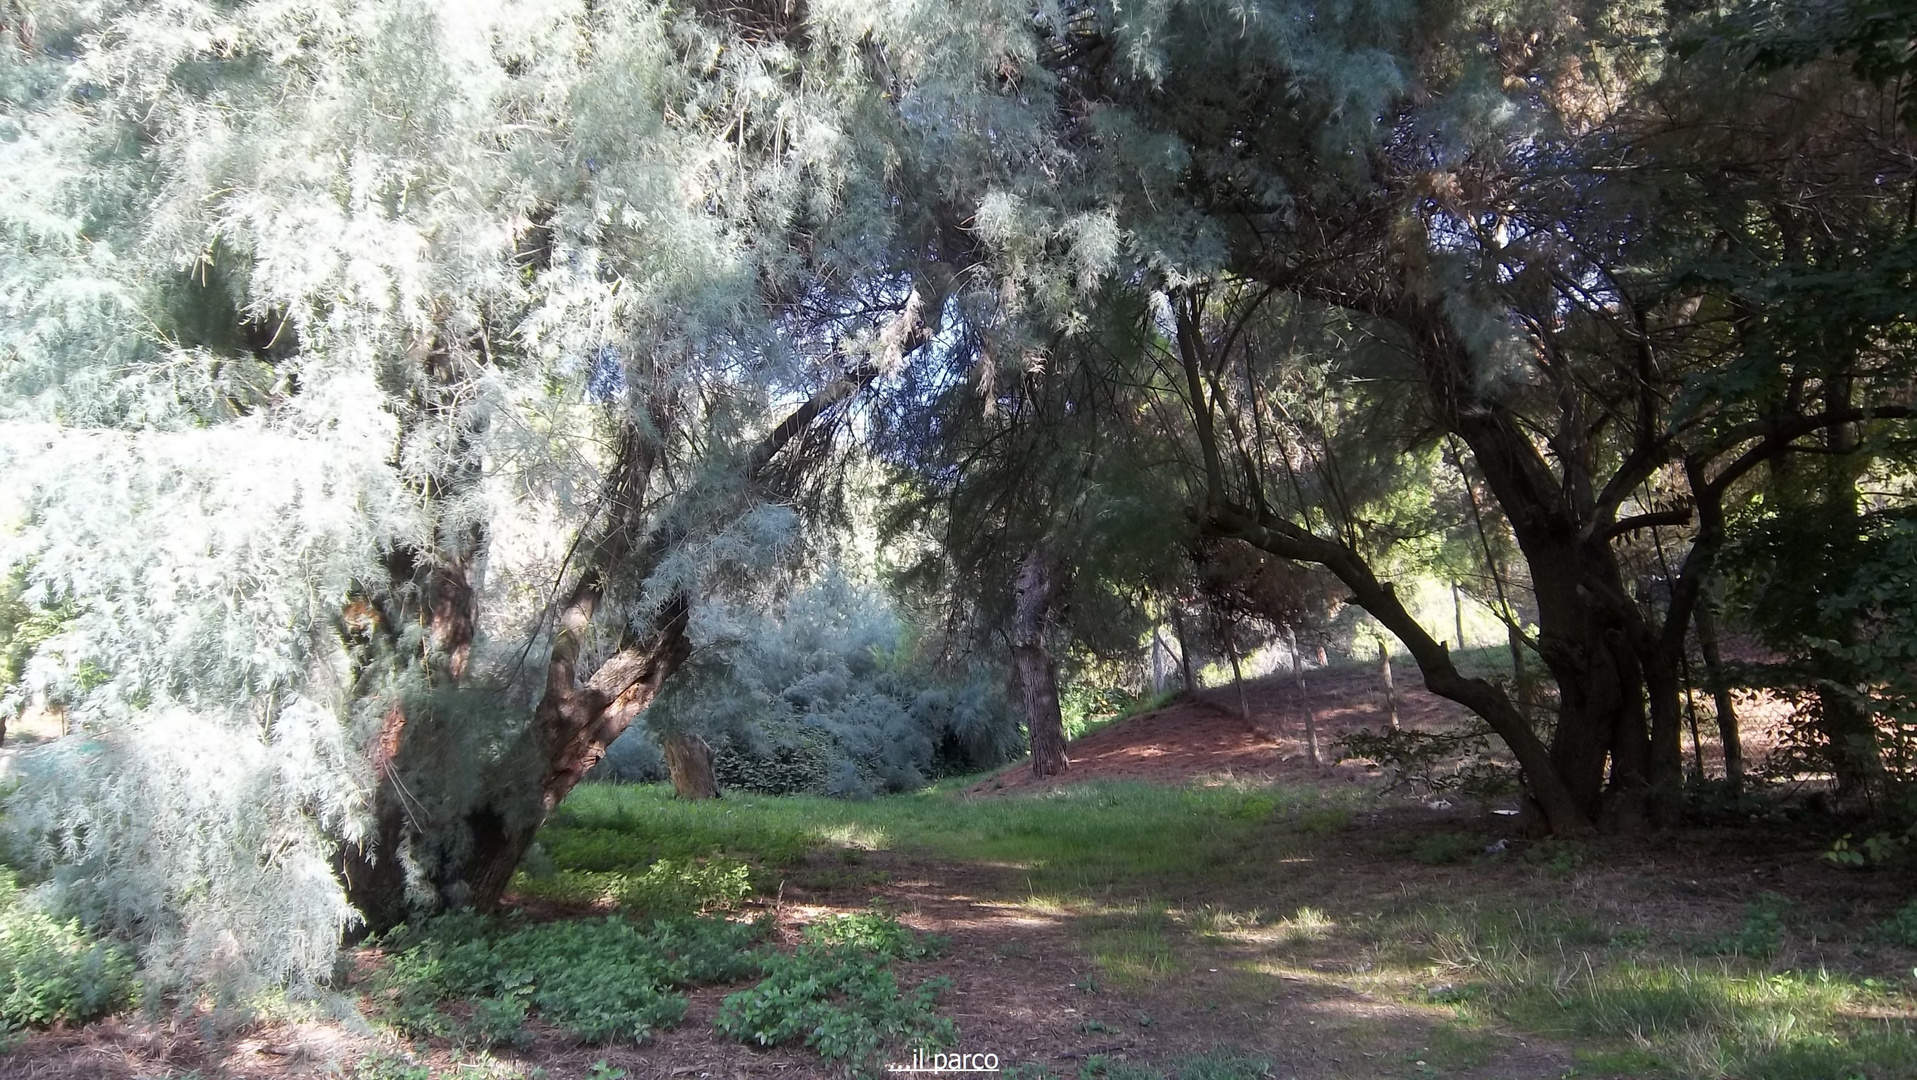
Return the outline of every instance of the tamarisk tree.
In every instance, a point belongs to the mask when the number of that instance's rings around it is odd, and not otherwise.
[[[897,194],[927,181],[931,159],[982,175],[1016,152],[1017,103],[999,83],[1001,10],[904,13],[881,4],[506,3],[476,7],[396,0],[221,4],[31,4],[0,15],[0,202],[9,260],[0,275],[0,398],[5,558],[30,606],[56,622],[10,696],[66,710],[74,735],[21,758],[5,818],[20,857],[94,923],[144,938],[158,976],[239,986],[326,977],[342,931],[498,897],[538,825],[703,640],[707,606],[741,570],[774,568],[796,529],[785,500],[863,391],[901,364],[943,314],[955,278],[951,220]],[[992,113],[996,135],[968,137]]]

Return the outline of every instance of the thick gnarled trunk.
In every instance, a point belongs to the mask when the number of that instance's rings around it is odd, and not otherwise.
[[[690,800],[717,799],[721,794],[714,768],[713,752],[706,740],[694,734],[674,733],[660,738],[661,746],[668,766],[670,781],[678,798]]]
[[[364,916],[363,931],[377,931],[447,907],[496,906],[543,822],[604,755],[607,748],[653,700],[690,654],[686,631],[691,599],[682,594],[668,597],[640,627],[627,626],[613,654],[588,674],[580,670],[581,656],[612,579],[642,580],[682,537],[669,529],[652,529],[647,507],[660,448],[656,430],[668,426],[627,417],[592,520],[567,562],[571,586],[555,606],[544,684],[530,717],[492,717],[513,732],[485,761],[460,761],[447,748],[474,745],[460,730],[474,712],[508,710],[499,687],[465,687],[477,611],[471,573],[484,536],[432,552],[396,550],[387,557],[391,579],[358,622],[342,618],[342,638],[355,643],[367,679],[375,679],[383,663],[417,667],[426,691],[393,701],[367,754],[376,780],[369,833],[341,849],[336,867],[349,899]],[[734,497],[763,483],[776,458],[823,417],[927,339],[920,321],[927,299],[916,290],[880,336],[881,358],[846,372],[804,402],[741,456],[738,491],[727,485],[718,497]],[[424,657],[399,656],[397,627],[416,625],[425,630]],[[454,487],[439,479],[427,494],[443,496]],[[471,464],[456,480],[469,485],[478,475]],[[653,420],[670,414],[666,403],[653,402]]]

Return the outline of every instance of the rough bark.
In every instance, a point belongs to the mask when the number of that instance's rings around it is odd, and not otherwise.
[[[1069,769],[1057,685],[1057,663],[1045,643],[1051,610],[1062,584],[1062,572],[1055,557],[1043,545],[1033,549],[1021,563],[1015,583],[1012,658],[1032,748],[1033,775],[1043,778],[1059,775]]]
[[[1710,601],[1706,599],[1695,606],[1694,619],[1707,680],[1714,702],[1718,730],[1723,753],[1727,789],[1733,797],[1740,795],[1744,784],[1744,767],[1739,726],[1721,655],[1716,622]]]
[[[721,794],[714,769],[712,748],[704,739],[694,734],[675,733],[660,739],[675,793],[680,799],[695,800],[718,798]]]
[[[643,577],[678,539],[665,530],[649,530],[646,505],[659,449],[637,423],[628,423],[601,493],[597,514],[565,565],[571,584],[555,607],[545,682],[529,722],[479,781],[481,795],[448,816],[438,816],[409,789],[441,780],[448,763],[432,759],[432,739],[415,737],[418,730],[457,723],[444,692],[457,691],[468,666],[475,613],[469,557],[428,559],[415,552],[394,552],[388,563],[395,582],[421,579],[418,588],[395,587],[373,607],[385,628],[421,621],[429,644],[426,669],[441,699],[393,704],[370,754],[376,779],[370,835],[340,851],[337,868],[349,899],[364,917],[363,931],[381,931],[420,912],[451,906],[495,906],[545,818],[601,759],[606,749],[652,701],[690,652],[685,633],[690,598],[669,596],[641,629],[628,629],[612,656],[588,674],[580,670],[581,651],[614,576]],[[745,454],[739,474],[750,489],[782,452],[826,413],[870,382],[909,344],[923,343],[918,320],[925,303],[915,291],[902,314],[883,332],[884,361],[849,371],[804,403]],[[408,865],[423,870],[424,880],[409,879]]]
[[[1310,701],[1308,689],[1303,672],[1302,658],[1299,649],[1295,627],[1287,625],[1286,629],[1294,679],[1304,720],[1304,728],[1306,737],[1307,759],[1314,766],[1322,763],[1317,734],[1315,712]]]

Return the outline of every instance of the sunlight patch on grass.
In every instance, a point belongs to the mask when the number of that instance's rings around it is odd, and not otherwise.
[[[1101,914],[1084,916],[1077,924],[1093,957],[1114,985],[1128,989],[1149,987],[1172,975],[1178,968],[1173,941],[1176,925],[1163,903],[1145,903],[1109,909]]]

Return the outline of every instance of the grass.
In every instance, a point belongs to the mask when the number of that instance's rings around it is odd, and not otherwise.
[[[1052,792],[985,799],[961,798],[951,788],[866,802],[744,796],[703,803],[681,803],[660,787],[588,787],[575,792],[543,839],[555,862],[631,875],[650,857],[690,867],[731,859],[761,875],[820,873],[810,852],[837,849],[828,877],[861,866],[866,851],[890,850],[993,869],[1028,908],[1066,921],[1098,969],[1079,983],[1081,990],[1150,993],[1202,965],[1226,969],[1224,994],[1247,1008],[1284,978],[1396,997],[1432,1017],[1418,1037],[1411,1076],[1486,1068],[1511,1028],[1572,1044],[1587,1075],[1610,1069],[1646,1076],[1866,1080],[1917,1075],[1917,1045],[1910,1019],[1917,1007],[1906,990],[1840,973],[1791,967],[1793,905],[1776,894],[1758,894],[1720,933],[1688,936],[1629,919],[1605,921],[1564,898],[1570,877],[1602,861],[1595,849],[1545,844],[1515,862],[1483,852],[1484,839],[1465,832],[1433,832],[1404,839],[1352,834],[1355,798],[1308,788],[1230,786],[1176,789],[1142,784],[1090,783]],[[1367,902],[1346,890],[1345,871],[1381,861],[1404,867],[1403,875],[1450,874],[1445,891],[1413,890]],[[1474,868],[1526,883],[1523,888],[1458,886]],[[1136,1066],[1112,1064],[1097,1076],[1129,1077]],[[1904,922],[1893,921],[1872,939],[1899,937]]]
[[[1138,783],[1086,783],[1051,792],[1011,798],[961,799],[941,790],[860,802],[813,797],[734,796],[707,802],[681,802],[662,786],[585,785],[570,797],[541,838],[556,863],[564,866],[576,850],[594,853],[593,869],[640,868],[646,859],[732,856],[769,868],[796,866],[808,851],[824,848],[890,849],[1016,870],[1032,892],[1096,898],[1149,883],[1157,891],[1186,892],[1283,854],[1348,821],[1351,797],[1322,795],[1311,789],[1238,787],[1174,788]]]
[[[1575,1077],[1626,1075],[1686,1080],[1887,1080],[1917,1076],[1917,999],[1901,974],[1874,979],[1821,962],[1912,940],[1917,907],[1844,930],[1804,901],[1764,892],[1712,905],[1643,877],[1613,874],[1609,893],[1591,893],[1608,871],[1604,845],[1535,844],[1511,854],[1484,852],[1484,836],[1414,824],[1397,832],[1358,817],[1362,796],[1344,790],[1245,785],[1185,788],[1109,782],[985,799],[963,797],[959,780],[925,793],[862,802],[744,795],[691,804],[660,787],[583,786],[563,805],[514,888],[525,895],[602,909],[595,919],[450,921],[384,943],[393,964],[367,1004],[394,1029],[476,1051],[523,1045],[532,1024],[560,1028],[581,1041],[633,1042],[682,1022],[690,988],[727,987],[714,1021],[720,1034],[751,1045],[805,1046],[843,1071],[870,1070],[901,1044],[950,1045],[964,1036],[938,1015],[942,981],[910,977],[911,966],[939,949],[880,913],[816,920],[796,949],[757,944],[766,929],[736,922],[743,907],[784,887],[844,892],[887,885],[885,852],[901,853],[971,895],[1064,925],[1088,964],[1055,974],[1082,1039],[1165,1035],[1202,1046],[1224,1017],[1314,1016],[1310,1045],[1341,1056],[1350,1077],[1496,1075],[1517,1034],[1563,1048]],[[1008,1074],[1042,1080],[1262,1080],[1269,1063],[1229,1052],[1155,1066],[1094,1056],[1062,1071],[1023,1065]],[[1022,970],[1058,960],[1044,942],[1009,937],[970,957]],[[393,1058],[366,1075],[412,1079],[423,1066]],[[1363,1011],[1310,1011],[1358,1000]]]

